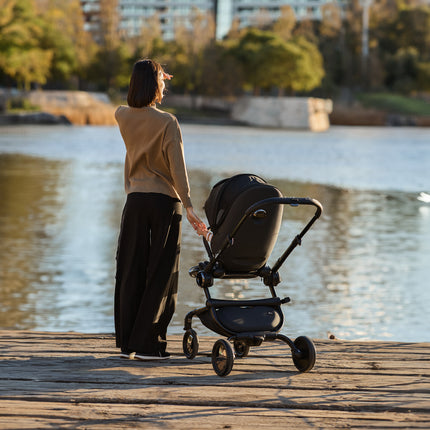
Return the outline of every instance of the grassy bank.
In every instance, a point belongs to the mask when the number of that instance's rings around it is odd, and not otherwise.
[[[399,94],[387,93],[364,93],[356,95],[357,99],[364,108],[369,109],[381,110],[392,114],[428,116],[430,115],[430,103],[422,99],[411,97],[407,97]]]

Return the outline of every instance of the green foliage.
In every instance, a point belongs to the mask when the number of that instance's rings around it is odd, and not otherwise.
[[[175,78],[168,84],[172,92],[211,95],[237,95],[244,91],[277,93],[281,95],[287,93],[318,91],[329,97],[340,87],[383,89],[407,94],[430,90],[430,6],[413,0],[373,0],[369,10],[369,41],[367,58],[362,51],[363,21],[363,5],[359,0],[350,0],[343,12],[334,2],[321,7],[322,21],[297,20],[291,7],[283,7],[278,22],[263,26],[264,30],[252,28],[240,30],[236,24],[224,41],[215,41],[213,18],[194,9],[191,16],[191,26],[178,26],[173,40],[165,41],[162,37],[160,16],[146,17],[140,37],[128,38],[118,33],[118,0],[101,0],[101,32],[97,36],[97,45],[84,29],[80,0],[0,0],[0,83],[15,81],[21,87],[28,88],[32,85],[59,85],[71,87],[82,82],[98,89],[113,92],[127,88],[132,65],[138,58],[149,57],[161,62]]]
[[[122,43],[114,47],[99,47],[94,57],[92,62],[89,66],[87,72],[87,79],[91,82],[98,84],[98,89],[103,91],[110,90],[114,88],[122,88],[127,86],[129,81],[129,76],[131,71],[130,60],[130,51],[126,45]]]
[[[418,62],[417,65],[417,87],[421,89],[420,90],[429,92],[430,90],[430,61],[426,61],[428,62]]]
[[[23,97],[13,97],[8,100],[7,105],[7,111],[11,112],[30,111],[37,111],[41,109],[38,106],[32,105],[28,99]]]
[[[384,110],[388,112],[393,112],[402,114],[419,115],[430,115],[430,105],[428,102],[416,98],[412,98],[390,93],[362,93],[357,96],[358,100],[367,108],[374,108]]]
[[[387,67],[386,77],[385,81],[388,87],[407,94],[413,91],[417,81],[419,54],[418,50],[414,47],[408,47],[406,48],[401,48],[393,55],[387,55],[385,59]]]
[[[49,70],[53,56],[53,51],[40,46],[40,42],[42,34],[41,23],[37,16],[31,0],[0,0],[0,68],[5,74],[10,76],[16,80],[19,85],[27,89],[29,88],[32,82],[43,84],[47,81]]]
[[[370,44],[375,54],[380,58],[385,74],[383,81],[384,86],[388,89],[408,93],[415,91],[422,91],[426,89],[426,82],[418,78],[419,64],[430,61],[430,5],[417,5],[408,1],[396,0],[383,7],[375,7],[370,10],[370,23],[371,27],[370,36]]]
[[[231,48],[230,53],[238,60],[242,67],[244,80],[244,89],[252,89],[256,95],[261,89],[277,88],[281,91],[286,90],[290,92],[299,91],[309,91],[319,86],[324,75],[322,58],[316,46],[302,37],[293,38],[287,41],[271,32],[254,29],[249,29],[244,33],[235,46]]]

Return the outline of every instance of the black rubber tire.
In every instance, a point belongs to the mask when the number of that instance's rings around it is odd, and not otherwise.
[[[247,356],[249,352],[250,348],[250,346],[243,341],[237,340],[233,343],[236,357],[239,358],[243,358]]]
[[[218,339],[215,343],[212,350],[212,365],[214,370],[217,375],[223,377],[228,375],[231,371],[233,367],[234,359],[234,354],[233,349],[229,342],[223,339]]]
[[[195,358],[198,352],[199,347],[199,343],[197,333],[192,329],[188,329],[185,333],[183,337],[183,351],[186,357],[186,358],[191,359]]]
[[[299,371],[303,373],[308,372],[313,369],[316,359],[316,350],[312,340],[305,336],[300,336],[294,340],[295,347],[301,351],[301,355],[299,356],[293,352],[292,357],[294,364]]]

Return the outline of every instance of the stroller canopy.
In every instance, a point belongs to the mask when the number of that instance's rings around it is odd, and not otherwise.
[[[204,207],[210,228],[214,233],[211,244],[213,254],[220,250],[224,241],[232,232],[249,207],[261,200],[274,197],[282,197],[280,191],[260,177],[252,174],[240,174],[220,181],[214,186],[205,203]],[[219,260],[227,271],[234,272],[245,272],[258,269],[264,266],[275,244],[281,223],[283,205],[274,205],[265,208],[266,214],[265,218],[255,218],[251,216],[242,226],[234,237],[234,244],[223,252]]]

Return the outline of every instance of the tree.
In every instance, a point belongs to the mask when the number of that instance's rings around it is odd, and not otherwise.
[[[272,24],[272,31],[286,41],[290,39],[292,35],[293,30],[296,25],[296,19],[294,11],[291,6],[287,5],[288,6],[281,6],[280,10],[281,14],[279,19]]]
[[[324,38],[331,39],[337,38],[342,30],[342,20],[341,13],[340,9],[338,5],[334,3],[326,3],[321,6],[321,18],[319,28],[319,36]]]
[[[374,56],[379,59],[384,69],[383,82],[388,89],[407,93],[427,89],[423,72],[427,68],[423,65],[430,61],[430,7],[414,3],[410,1],[396,0],[391,1],[379,0],[370,11],[370,45],[374,52]]]
[[[32,0],[0,0],[0,67],[6,75],[8,75],[17,81],[18,85],[23,87],[28,90],[30,87],[31,83],[44,84],[48,77],[54,51],[41,48],[39,42],[42,35],[42,22],[36,14],[34,4]]]
[[[172,85],[181,88],[187,93],[197,93],[202,86],[203,72],[205,65],[205,51],[207,47],[215,43],[215,28],[213,15],[209,13],[204,13],[193,7],[188,25],[183,22],[178,22],[175,28],[175,40],[169,46],[171,50],[172,54],[169,59],[171,66],[171,70],[175,77],[174,81]]]
[[[292,42],[300,49],[300,54],[297,59],[291,75],[290,82],[286,82],[281,88],[292,91],[304,92],[308,92],[320,86],[325,73],[323,61],[323,58],[317,46],[317,45],[302,37],[297,37]]]
[[[351,87],[355,85],[359,85],[364,83],[362,72],[362,15],[363,11],[359,0],[352,0],[348,5],[346,11],[344,25],[344,48],[342,52],[342,72],[343,78],[341,83],[346,86]]]
[[[269,12],[266,8],[262,8],[258,10],[254,12],[254,13],[250,18],[250,27],[259,29],[264,30],[266,30],[271,26],[272,22],[272,18]]]
[[[201,82],[198,93],[213,96],[234,96],[239,92],[243,82],[243,75],[241,66],[235,57],[229,53],[228,42],[224,41],[208,45],[205,49],[203,55],[203,66]]]
[[[417,67],[417,86],[419,90],[424,91],[430,91],[430,61],[426,62],[418,62]]]
[[[335,88],[343,83],[344,71],[344,60],[347,56],[345,41],[345,31],[339,6],[333,3],[327,3],[321,6],[321,20],[317,23],[316,28],[319,44],[319,48],[324,60],[324,67],[326,75],[323,81],[323,91],[332,94]]]
[[[64,0],[60,2],[53,0],[38,0],[37,3],[40,15],[43,20],[41,43],[42,48],[54,51],[50,74],[50,79],[56,82],[67,82],[74,76],[83,76],[91,58],[95,53],[96,47],[89,33],[84,30],[84,23],[83,16],[79,0]]]
[[[154,14],[154,15],[144,18],[139,36],[131,39],[130,41],[135,48],[135,52],[139,54],[140,57],[147,57],[149,58],[154,56],[154,48],[160,45],[163,40],[160,18],[158,14]]]
[[[315,35],[314,22],[309,18],[302,18],[297,24],[293,32],[293,35],[297,37],[302,37],[314,43],[318,42],[316,34]]]
[[[318,50],[317,46],[301,37],[286,41],[273,33],[254,29],[248,29],[232,49],[232,53],[236,56],[242,67],[246,89],[252,89],[255,95],[259,94],[261,89],[269,90],[273,88],[278,88],[278,93],[282,96],[284,89],[289,92],[302,91],[308,91],[320,85],[324,72],[321,55]]]
[[[119,23],[118,0],[100,0],[100,30],[97,36],[98,48],[94,56],[92,63],[89,67],[88,78],[93,81],[99,84],[99,88],[105,90],[113,90],[127,85],[129,78],[130,71],[129,67],[130,59],[130,47],[122,41],[118,34]]]

